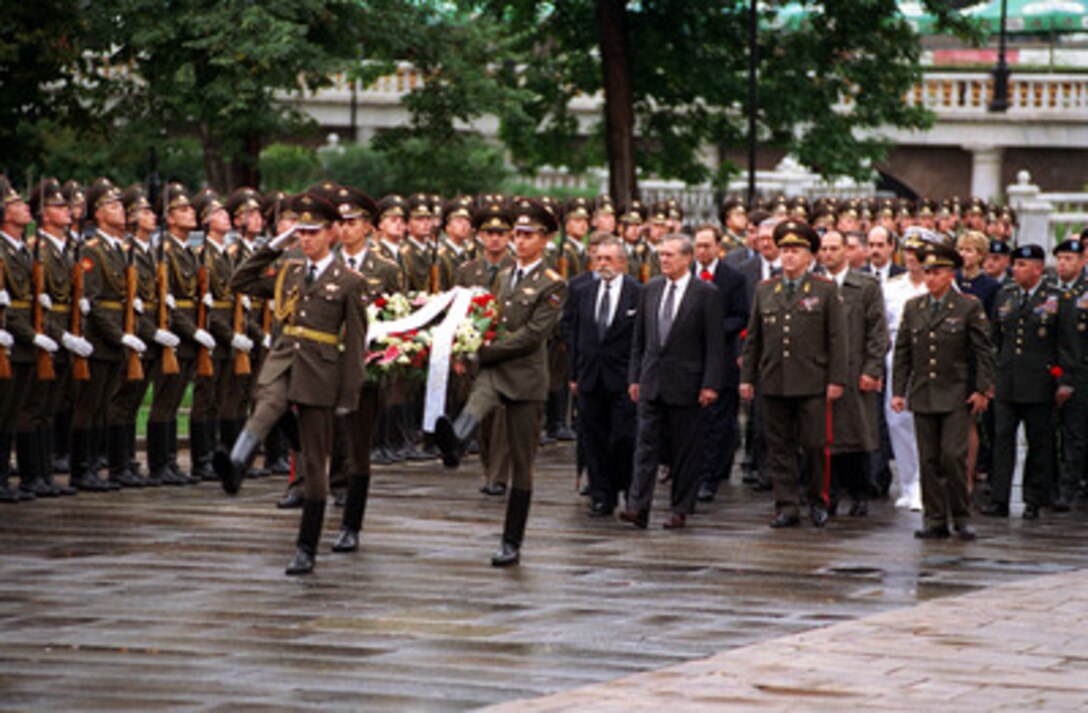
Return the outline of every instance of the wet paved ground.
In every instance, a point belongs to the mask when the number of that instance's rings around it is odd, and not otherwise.
[[[377,470],[361,551],[351,556],[327,553],[339,519],[331,507],[317,573],[308,579],[289,579],[281,573],[293,550],[299,513],[274,510],[284,479],[249,481],[239,498],[229,500],[214,485],[81,496],[0,508],[0,710],[283,710],[462,710],[564,691],[677,664],[835,624],[997,585],[1088,567],[1088,509],[1035,522],[982,520],[977,544],[921,543],[911,537],[919,517],[879,502],[865,521],[839,517],[825,530],[771,531],[769,500],[733,483],[682,532],[663,532],[656,512],[649,532],[586,517],[575,493],[569,444],[543,449],[522,567],[502,572],[487,565],[501,529],[503,504],[479,494],[475,462],[452,474],[435,463]]]

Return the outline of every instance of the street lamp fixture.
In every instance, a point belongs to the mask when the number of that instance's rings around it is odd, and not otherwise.
[[[1006,50],[1007,30],[1006,26],[1007,16],[1007,0],[1002,0],[1001,7],[999,43],[998,61],[993,73],[994,81],[994,91],[992,101],[988,108],[990,112],[1005,112],[1008,108],[1009,68],[1006,61]]]

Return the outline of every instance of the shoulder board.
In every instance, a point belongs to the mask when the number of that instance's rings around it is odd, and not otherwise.
[[[1010,292],[1018,290],[1019,288],[1014,282],[1010,281],[1001,285],[1000,291],[1005,292]]]
[[[226,249],[227,254],[233,257],[239,252],[240,248],[239,243],[234,243],[229,246]]]
[[[39,239],[37,235],[34,235],[27,238],[25,242],[26,246],[29,250],[33,250],[35,246]]]
[[[164,251],[169,252],[173,250],[173,240],[166,239],[161,237],[161,240],[164,240],[163,247]]]
[[[84,242],[83,247],[88,248],[93,248],[97,247],[100,242],[100,239],[96,237],[88,239]]]
[[[814,280],[819,281],[825,283],[832,283],[833,281],[832,279],[823,275],[816,273],[809,272],[809,277]]]
[[[546,276],[553,281],[561,281],[562,278],[560,274],[554,270],[549,268],[544,271],[545,276]]]

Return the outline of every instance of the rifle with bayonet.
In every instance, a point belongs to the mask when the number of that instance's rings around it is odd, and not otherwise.
[[[198,272],[197,328],[206,332],[208,325],[208,309],[205,303],[205,296],[209,294],[209,279],[206,259],[207,255],[207,248],[208,232],[206,228],[203,245],[200,255],[200,264]],[[197,356],[197,376],[204,377],[211,377],[214,372],[210,349],[202,344],[198,349]]]
[[[246,316],[244,304],[244,295],[236,290],[233,299],[233,323],[232,327],[235,334],[245,334]],[[243,350],[234,349],[234,375],[244,376],[251,374],[251,364],[249,354]],[[243,225],[238,238],[238,250],[240,255],[245,234],[248,229],[248,223],[250,211],[247,198],[247,204],[243,220]]]
[[[36,335],[45,335],[45,311],[41,297],[45,292],[45,268],[41,254],[41,247],[42,239],[34,239],[32,262],[33,318],[33,327]],[[37,377],[39,381],[51,381],[55,379],[55,373],[52,355],[45,349],[39,348],[37,352]],[[35,223],[29,223],[24,234],[24,243],[36,228]],[[39,205],[43,204],[44,200],[39,200]],[[31,192],[28,186],[28,197]]]
[[[0,380],[6,380],[11,379],[12,375],[10,360],[6,347],[0,346]],[[0,258],[0,292],[4,291],[5,287],[5,268],[3,260]],[[6,328],[6,308],[0,305],[0,329]]]
[[[74,337],[81,338],[83,334],[83,317],[80,305],[83,299],[84,289],[84,270],[80,257],[81,246],[79,241],[75,241],[72,253],[73,263],[71,281],[71,306],[69,330]],[[71,357],[73,380],[80,381],[90,380],[89,362],[87,358],[73,353]]]

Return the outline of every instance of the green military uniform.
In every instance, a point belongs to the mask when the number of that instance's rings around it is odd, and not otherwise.
[[[987,394],[993,388],[994,358],[989,334],[990,328],[982,304],[972,296],[962,294],[950,288],[940,303],[930,295],[921,295],[906,302],[894,348],[892,386],[893,397],[906,397],[907,407],[913,412],[917,440],[926,530],[946,533],[949,520],[962,533],[969,523],[970,515],[966,477],[967,435],[969,412],[964,400],[972,393]],[[930,255],[925,258],[932,263],[937,259]]]
[[[823,450],[828,444],[827,422],[829,405],[826,396],[828,384],[846,384],[848,370],[847,335],[842,304],[835,284],[823,277],[806,272],[792,284],[782,275],[763,281],[757,286],[743,351],[741,383],[760,386],[776,513],[775,526],[796,525],[799,515],[797,446],[803,450],[809,476],[808,498],[815,524],[822,526],[828,502],[828,485]],[[775,240],[780,246],[795,245],[818,249],[819,239],[808,225],[786,220],[775,228]]]
[[[1067,312],[1067,318],[1063,322],[1065,344],[1071,350],[1072,362],[1069,366],[1068,383],[1073,389],[1073,394],[1061,409],[1059,481],[1059,497],[1055,505],[1057,509],[1072,504],[1084,479],[1088,460],[1088,280],[1082,274],[1072,285],[1058,285],[1062,293],[1062,309]],[[1073,243],[1083,250],[1079,242]]]
[[[18,462],[23,488],[38,496],[72,495],[77,491],[71,487],[57,485],[53,480],[53,423],[56,416],[63,411],[72,389],[69,353],[63,347],[52,355],[54,379],[39,380],[35,371],[31,392],[34,396],[23,403],[17,429]],[[71,279],[73,268],[72,259],[66,251],[66,239],[61,235],[50,235],[41,230],[28,248],[41,260],[43,271],[43,294],[48,295],[51,305],[44,315],[44,333],[60,345],[70,326],[72,305]],[[55,179],[46,179],[35,188],[30,200],[32,210],[40,216],[44,206],[68,205]]]
[[[542,257],[536,264],[504,269],[500,274],[498,338],[492,343],[480,348],[478,353],[479,371],[465,407],[454,424],[443,416],[436,425],[435,435],[447,465],[457,466],[460,459],[459,451],[481,421],[501,405],[505,406],[506,425],[511,461],[512,485],[503,536],[503,554],[492,560],[494,564],[511,564],[517,561],[517,552],[522,542],[532,492],[532,465],[538,441],[541,408],[548,395],[547,341],[560,319],[567,286],[557,273],[546,267]],[[557,228],[555,216],[534,200],[522,200],[512,209],[515,228],[547,235]]]
[[[228,493],[236,492],[263,439],[293,405],[297,412],[302,471],[305,481],[305,499],[296,557],[287,571],[290,575],[311,571],[323,522],[328,486],[327,468],[332,436],[334,409],[345,413],[358,409],[363,382],[366,329],[366,283],[362,277],[340,264],[330,252],[319,264],[304,258],[292,258],[275,265],[283,251],[269,245],[263,246],[236,271],[230,281],[231,289],[274,301],[275,315],[284,324],[258,376],[255,408],[234,445],[229,459],[217,455],[215,466]],[[334,205],[308,192],[292,199],[291,207],[299,215],[299,230],[322,230],[339,218]]]
[[[199,260],[182,237],[165,232],[162,238],[161,253],[167,265],[168,294],[172,299],[169,315],[169,330],[182,340],[175,351],[180,368],[178,374],[166,375],[157,367],[152,375],[153,391],[152,401],[147,427],[147,435],[150,477],[169,485],[187,485],[197,481],[181,471],[177,461],[177,414],[188,385],[194,380],[197,350],[196,302],[200,299],[198,284]],[[166,212],[192,210],[192,205],[186,190],[177,183],[166,188]]]
[[[1016,460],[1016,434],[1019,423],[1024,422],[1028,441],[1027,460],[1024,467],[1023,494],[1026,515],[1049,503],[1056,484],[1056,411],[1054,403],[1056,387],[1065,384],[1072,385],[1073,358],[1069,352],[1075,346],[1067,340],[1068,330],[1060,323],[1072,315],[1068,309],[1062,309],[1062,293],[1042,279],[1028,295],[1016,284],[1005,285],[999,292],[995,301],[993,341],[997,351],[997,369],[995,411],[994,470],[991,480],[991,506],[986,514],[1007,514],[1007,510]],[[1034,259],[1042,260],[1043,250],[1037,246],[1021,246],[1014,251],[1014,258],[1024,258],[1023,253],[1031,253]]]

